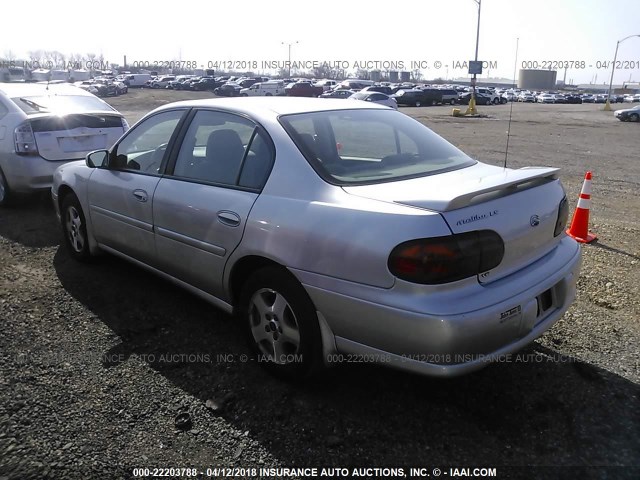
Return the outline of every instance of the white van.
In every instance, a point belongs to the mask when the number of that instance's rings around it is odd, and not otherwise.
[[[283,81],[270,81],[264,82],[256,83],[247,88],[240,89],[240,96],[270,96],[285,95],[285,86]]]
[[[123,84],[124,82],[129,88],[144,87],[147,85],[147,82],[150,82],[152,78],[150,74],[128,74],[124,76]]]

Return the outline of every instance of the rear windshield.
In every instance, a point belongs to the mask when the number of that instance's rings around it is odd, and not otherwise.
[[[116,110],[95,96],[69,95],[52,95],[50,96],[28,96],[12,98],[12,101],[27,114],[38,113],[40,112],[61,114],[102,111],[103,112],[111,112]]]
[[[470,166],[477,162],[417,121],[402,113],[391,110],[362,109],[317,112],[280,116],[280,122],[318,174],[328,182],[341,185],[373,184],[435,174]]]

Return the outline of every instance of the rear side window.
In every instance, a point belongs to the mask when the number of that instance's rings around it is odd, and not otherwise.
[[[251,189],[261,189],[271,168],[273,155],[270,144],[254,123],[246,118],[223,112],[201,110],[197,112],[189,127],[177,157],[173,175],[185,179],[229,186],[238,186]]]

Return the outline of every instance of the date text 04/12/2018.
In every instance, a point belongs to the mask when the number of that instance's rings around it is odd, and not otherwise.
[[[523,60],[519,67],[523,69],[546,70],[581,69],[599,69],[610,70],[615,62],[608,60],[587,61],[585,60]],[[615,69],[627,70],[640,69],[640,60],[617,60],[615,63]]]

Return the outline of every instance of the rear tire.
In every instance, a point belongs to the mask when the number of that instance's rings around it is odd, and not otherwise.
[[[86,225],[86,220],[79,201],[75,194],[69,193],[63,200],[61,208],[61,225],[67,250],[74,259],[83,262],[87,262],[91,260],[92,256],[89,247]]]
[[[250,345],[262,365],[273,374],[279,377],[291,380],[301,380],[309,377],[323,367],[321,335],[315,308],[307,293],[297,279],[284,269],[279,267],[265,267],[253,273],[243,287],[240,297],[240,315],[246,329]]]
[[[419,101],[416,101],[415,103],[415,107],[419,107],[423,104]]]
[[[12,198],[12,194],[9,186],[5,176],[1,168],[0,171],[0,206],[8,206],[11,202]]]

